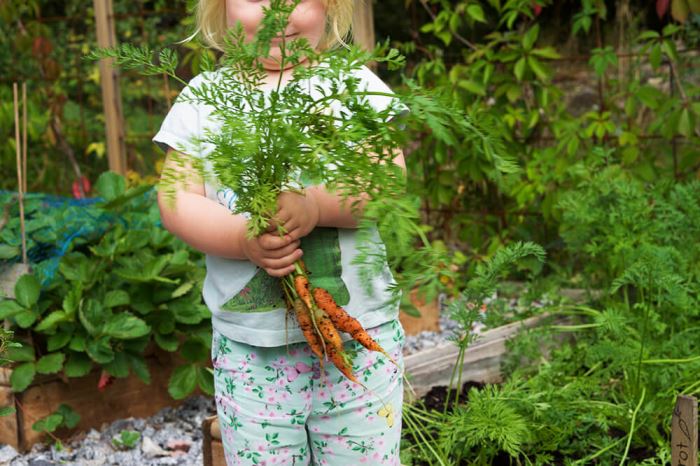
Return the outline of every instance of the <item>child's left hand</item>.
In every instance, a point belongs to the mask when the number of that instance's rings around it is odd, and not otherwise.
[[[268,231],[276,231],[279,224],[283,227],[286,233],[294,240],[299,239],[309,234],[318,224],[320,215],[318,204],[312,192],[307,191],[303,193],[287,192],[281,193],[278,198],[278,210],[275,216],[271,222]]]

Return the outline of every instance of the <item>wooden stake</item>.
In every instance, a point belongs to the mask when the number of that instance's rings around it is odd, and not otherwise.
[[[106,132],[108,161],[110,170],[126,176],[127,169],[125,137],[121,98],[119,83],[119,73],[112,65],[113,59],[104,58],[100,60],[99,64]],[[93,0],[94,7],[98,45],[105,48],[117,46],[114,22],[112,0]]]
[[[22,185],[22,190],[25,194],[27,191],[27,101],[26,82],[22,82],[22,97],[23,119],[23,125],[22,130],[23,134],[22,139],[23,139],[22,146],[22,176],[23,180]]]
[[[672,436],[671,440],[672,458],[671,464],[674,466],[698,466],[698,404],[695,398],[688,396],[681,395],[678,396],[672,419]]]
[[[28,263],[26,247],[26,237],[24,217],[23,196],[23,181],[21,157],[22,149],[22,142],[20,138],[20,130],[18,86],[14,81],[13,86],[14,107],[15,127],[16,155],[18,190],[20,217],[20,221],[22,245],[22,260],[25,265]]]

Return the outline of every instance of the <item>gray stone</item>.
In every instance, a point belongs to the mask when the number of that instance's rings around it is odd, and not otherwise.
[[[0,450],[0,466],[6,465],[20,454],[10,445],[4,445]]]

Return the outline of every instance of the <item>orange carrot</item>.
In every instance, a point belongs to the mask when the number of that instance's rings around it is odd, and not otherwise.
[[[389,355],[366,331],[358,321],[347,313],[342,307],[338,306],[329,292],[322,288],[315,288],[313,291],[313,296],[316,303],[328,316],[337,329],[350,334],[356,341],[369,350],[379,352],[383,354],[395,364],[396,363]]]
[[[297,298],[293,304],[294,309],[297,320],[302,331],[312,351],[319,359],[323,360],[324,354],[323,345],[315,331],[309,310],[308,310],[303,302]]]
[[[331,320],[327,315],[317,308],[313,316],[315,316],[318,329],[326,343],[337,350],[339,352],[343,352],[343,345],[342,340]]]
[[[345,354],[346,353],[338,352],[334,346],[328,346],[328,356],[331,361],[346,378],[358,384],[362,385],[357,379],[352,372],[352,365],[348,362],[347,357]]]
[[[311,294],[309,288],[309,283],[308,279],[305,275],[299,274],[294,277],[294,286],[299,297],[306,305],[309,310],[313,310],[313,306],[311,300]]]

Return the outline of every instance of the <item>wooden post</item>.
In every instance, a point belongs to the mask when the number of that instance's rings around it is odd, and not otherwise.
[[[674,466],[698,466],[698,404],[696,399],[688,396],[680,395],[678,397],[672,418],[672,459],[671,464]]]
[[[106,129],[107,149],[110,170],[126,176],[126,150],[124,132],[124,125],[119,84],[119,72],[112,65],[113,59],[102,59],[99,64],[105,122]],[[98,46],[103,47],[113,47],[117,45],[115,32],[112,0],[93,0],[95,15]]]
[[[375,39],[373,13],[372,0],[355,0],[355,4],[353,20],[353,31],[354,43],[366,50],[373,50],[376,44]]]

